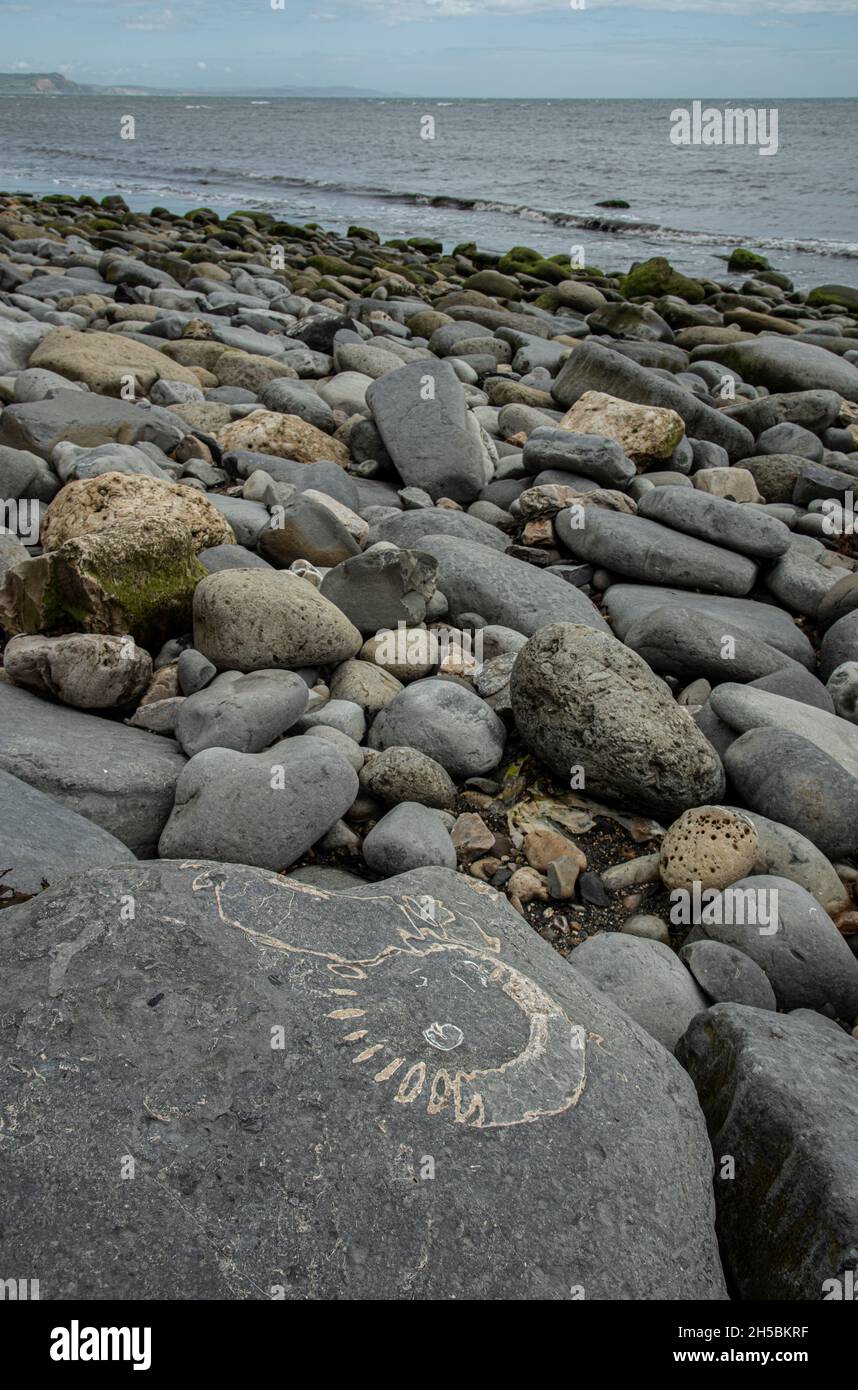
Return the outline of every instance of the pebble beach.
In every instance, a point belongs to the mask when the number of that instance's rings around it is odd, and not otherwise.
[[[831,282],[798,289],[773,258],[736,246],[717,278],[686,275],[660,254],[616,274],[521,244],[502,252],[350,226],[346,235],[254,210],[131,211],[123,198],[0,193],[0,1131],[19,1136],[1,1162],[18,1266],[45,1270],[43,1297],[150,1299],[569,1299],[758,1300],[818,1301],[855,1266],[858,1237],[858,710],[858,287]]]

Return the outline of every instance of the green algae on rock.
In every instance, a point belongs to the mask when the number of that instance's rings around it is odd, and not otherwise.
[[[196,557],[191,531],[174,520],[130,522],[107,531],[71,539],[55,550],[11,568],[0,596],[0,622],[9,634],[68,631],[131,635],[143,646],[152,647],[175,632],[190,629],[194,589],[207,573]]]

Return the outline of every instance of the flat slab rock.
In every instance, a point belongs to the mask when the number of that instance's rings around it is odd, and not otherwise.
[[[709,1126],[718,1174],[723,1156],[735,1157],[735,1177],[715,1180],[719,1236],[726,1260],[742,1298],[752,1300],[818,1300],[839,1295],[826,1281],[839,1280],[842,1300],[846,1270],[854,1271],[858,1236],[858,1042],[819,1015],[780,1015],[738,1004],[719,1004],[694,1020],[676,1051],[695,1083]]]
[[[28,1143],[0,1149],[0,1179],[20,1267],[40,1270],[43,1298],[567,1299],[705,1299],[726,1297],[714,1236],[710,1152],[693,1087],[676,1061],[557,956],[492,889],[443,869],[424,869],[363,888],[333,892],[239,865],[175,862],[88,873],[0,915],[0,1052],[6,1056],[5,1096]],[[129,1156],[134,1159],[134,1179],[120,1180]]]
[[[725,634],[740,632],[759,639],[812,670],[815,666],[815,654],[810,641],[781,608],[749,599],[710,594],[700,594],[689,590],[651,585],[622,583],[611,585],[603,597],[614,633],[623,641],[631,624],[645,614],[659,607],[676,606],[723,620]]]
[[[33,894],[81,871],[82,866],[94,868],[134,862],[134,856],[126,846],[99,826],[11,774],[0,770],[0,903],[7,892]]]
[[[100,716],[72,710],[5,683],[0,683],[0,769],[20,778],[107,831],[142,858],[155,853],[159,837],[172,808],[175,786],[186,759],[172,740],[127,727]]]

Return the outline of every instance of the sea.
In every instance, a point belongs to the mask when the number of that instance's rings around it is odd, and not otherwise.
[[[524,243],[547,255],[571,251],[607,272],[626,271],[632,262],[663,253],[685,274],[724,275],[723,258],[736,243],[760,252],[801,287],[830,282],[858,285],[858,221],[853,180],[858,101],[707,98],[703,106],[777,110],[778,153],[766,156],[750,145],[676,145],[671,139],[672,113],[692,100],[270,99],[200,96],[88,96],[0,98],[0,190],[102,195],[119,192],[136,211],[162,205],[179,213],[204,204],[221,214],[241,209],[265,210],[290,223],[314,222],[341,233],[352,223],[375,228],[384,239],[423,236],[439,239],[447,251],[463,240],[496,252]],[[126,116],[134,116],[134,139],[122,139]],[[599,207],[610,199],[625,201],[627,209]]]

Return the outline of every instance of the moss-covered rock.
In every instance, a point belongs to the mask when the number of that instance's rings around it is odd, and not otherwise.
[[[514,278],[495,270],[485,269],[477,272],[464,281],[464,288],[476,290],[497,298],[519,300],[522,296],[522,289],[520,283]]]
[[[413,237],[406,240],[406,245],[425,254],[440,254],[443,250],[443,243],[433,238],[421,237]]]
[[[69,540],[57,550],[24,562],[9,571],[0,598],[0,621],[9,634],[68,631],[121,635],[131,634],[140,645],[151,648],[191,627],[193,592],[207,572],[197,559],[190,530],[175,521],[136,521],[102,532]]]
[[[812,289],[807,296],[807,305],[814,307],[823,307],[831,305],[845,308],[853,313],[858,312],[858,288],[833,284],[827,284]]]
[[[728,262],[728,271],[737,272],[772,269],[765,257],[744,247],[735,247],[731,253]]]
[[[356,267],[350,262],[339,257],[325,254],[318,254],[309,256],[308,265],[317,270],[324,276],[336,277],[357,275],[360,279],[365,276],[365,272]]]
[[[665,257],[655,257],[634,267],[620,282],[620,293],[627,299],[642,297],[656,299],[666,295],[678,296],[688,303],[700,303],[705,297],[705,291],[700,283],[685,276],[673,268]]]
[[[522,272],[533,275],[535,266],[539,263],[542,258],[539,252],[528,246],[514,246],[498,261],[497,269],[504,274],[514,275]]]
[[[532,267],[528,267],[526,273],[538,280],[545,281],[555,285],[567,280],[572,272],[571,262],[568,256],[558,258],[539,258]]]
[[[357,225],[350,225],[347,231],[347,238],[368,241],[370,241],[376,244],[380,244],[379,234],[375,231],[371,229]]]

